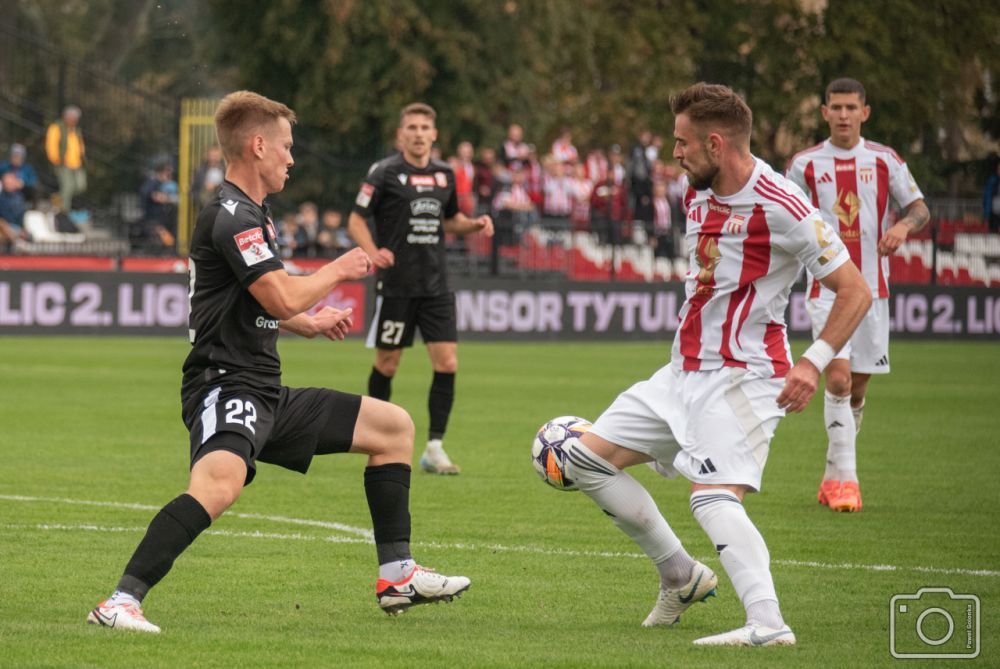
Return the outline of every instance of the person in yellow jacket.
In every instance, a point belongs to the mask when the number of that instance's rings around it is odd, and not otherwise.
[[[79,107],[71,105],[64,109],[60,120],[53,123],[48,128],[46,138],[46,153],[58,179],[60,200],[58,206],[62,211],[67,212],[71,209],[73,197],[85,191],[87,186],[86,173],[84,164],[85,148],[82,132],[78,126],[81,113]]]

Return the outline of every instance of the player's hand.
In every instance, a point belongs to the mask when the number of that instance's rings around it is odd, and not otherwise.
[[[494,233],[494,228],[492,220],[489,215],[483,215],[473,219],[474,231],[480,232],[488,237],[492,237]]]
[[[889,229],[878,242],[878,253],[883,256],[891,255],[897,251],[902,244],[907,238],[910,228],[908,224],[904,222],[898,222]]]
[[[365,277],[371,272],[372,266],[372,261],[368,256],[360,247],[356,247],[337,258],[332,264],[337,265],[341,272],[344,280],[350,280],[361,279]]]
[[[808,360],[803,358],[796,363],[786,377],[785,384],[776,401],[779,407],[789,412],[796,413],[801,412],[807,405],[817,390],[820,374],[818,369]]]
[[[377,250],[374,256],[370,257],[375,267],[381,269],[385,269],[394,266],[394,254],[390,249],[382,247]]]
[[[313,316],[313,322],[318,334],[321,334],[331,340],[336,341],[345,339],[352,326],[353,322],[351,318],[352,308],[348,308],[341,310],[329,306],[325,306]]]

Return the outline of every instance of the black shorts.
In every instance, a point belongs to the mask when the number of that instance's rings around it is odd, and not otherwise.
[[[254,388],[241,384],[214,384],[184,400],[183,419],[190,432],[190,449],[191,467],[207,453],[217,450],[229,450],[242,457],[248,466],[246,486],[254,479],[257,462],[264,462],[303,473],[307,471],[314,455],[345,452],[351,447],[361,403],[360,396],[323,388]]]
[[[396,349],[413,346],[415,329],[420,329],[421,337],[425,343],[436,342],[457,342],[457,328],[454,292],[442,295],[423,297],[386,297],[380,295],[376,297],[375,309],[366,343],[369,348]]]

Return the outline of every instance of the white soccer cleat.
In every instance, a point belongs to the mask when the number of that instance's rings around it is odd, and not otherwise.
[[[796,638],[791,629],[786,625],[778,629],[767,627],[753,621],[741,628],[720,634],[701,638],[694,641],[694,645],[713,646],[791,646],[796,644]]]
[[[117,629],[157,633],[161,631],[159,627],[146,620],[140,606],[131,603],[115,604],[109,600],[102,602],[89,613],[87,619],[88,623]]]
[[[461,471],[460,467],[452,462],[441,445],[440,440],[431,440],[428,444],[420,460],[420,465],[423,470],[429,473],[448,475],[457,475]]]
[[[397,615],[411,606],[441,601],[449,602],[469,589],[471,582],[466,576],[446,576],[417,565],[405,579],[394,583],[384,579],[378,579],[376,586],[376,594],[379,605],[388,615]]]
[[[699,562],[695,561],[691,577],[685,585],[677,589],[660,588],[656,605],[641,625],[648,627],[671,625],[677,622],[684,611],[696,602],[702,602],[716,594],[717,577],[711,569]]]

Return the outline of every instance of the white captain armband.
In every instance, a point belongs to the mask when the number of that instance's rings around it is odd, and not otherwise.
[[[810,361],[822,373],[835,357],[836,352],[828,343],[821,339],[816,339],[810,347],[800,356]]]

